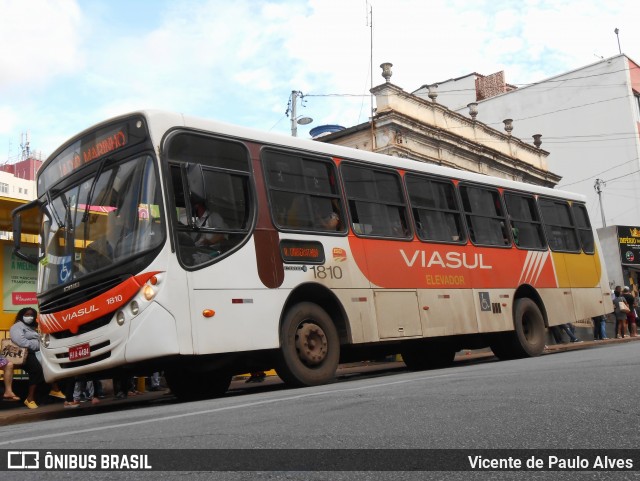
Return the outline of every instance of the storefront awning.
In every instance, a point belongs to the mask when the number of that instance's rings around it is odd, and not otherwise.
[[[14,209],[28,203],[28,201],[4,197],[0,197],[0,231],[12,232],[13,228],[11,213]],[[31,209],[22,212],[22,233],[35,235],[39,234],[40,228],[40,212],[36,209]]]

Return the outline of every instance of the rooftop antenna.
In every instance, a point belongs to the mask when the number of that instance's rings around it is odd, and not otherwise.
[[[614,32],[616,34],[619,50],[620,55],[621,53],[621,49],[619,37],[619,29],[615,27]]]
[[[29,158],[30,158],[30,148],[29,133],[27,130],[26,134],[24,133],[21,134],[21,160],[25,160]]]

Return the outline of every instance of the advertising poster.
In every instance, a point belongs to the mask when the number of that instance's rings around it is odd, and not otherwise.
[[[640,228],[628,226],[618,226],[617,228],[621,260],[621,264],[628,266],[635,266],[640,267]]]
[[[3,248],[3,309],[7,312],[16,312],[26,306],[37,306],[36,291],[37,266],[29,263],[15,256],[11,245],[4,245]],[[22,251],[27,254],[37,256],[37,248],[22,245]]]

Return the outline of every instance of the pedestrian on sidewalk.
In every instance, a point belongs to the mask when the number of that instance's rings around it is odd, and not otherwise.
[[[573,324],[571,323],[561,324],[560,328],[566,333],[569,338],[571,343],[578,343],[582,342],[575,334],[575,328]]]
[[[3,395],[2,400],[12,402],[18,401],[21,399],[12,391],[13,371],[14,367],[13,363],[4,357],[5,356],[0,355],[0,367],[3,371],[4,391]]]
[[[600,316],[596,316],[592,318],[593,324],[594,324],[593,328],[593,332],[594,340],[605,340],[609,338],[606,335],[606,316],[602,315]]]
[[[44,377],[42,367],[35,354],[40,350],[39,336],[37,330],[37,312],[34,308],[26,307],[17,312],[14,323],[10,329],[10,337],[13,342],[20,347],[25,347],[29,350],[26,360],[21,368],[28,373],[29,381],[28,393],[24,403],[29,409],[36,409],[38,406],[35,401],[35,396],[38,386],[44,384]]]
[[[636,308],[635,297],[628,286],[624,286],[622,294],[629,308],[629,311],[626,316],[627,326],[629,333],[630,337],[635,337],[636,318],[636,314],[635,309]]]
[[[614,314],[616,318],[617,323],[616,328],[616,338],[624,338],[626,330],[627,313],[630,309],[625,299],[619,291],[613,301],[614,307]],[[621,286],[617,286],[616,289]]]

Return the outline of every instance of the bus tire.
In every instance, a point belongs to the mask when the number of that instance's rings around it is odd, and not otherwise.
[[[535,302],[528,298],[516,299],[514,310],[514,332],[498,334],[493,341],[491,347],[495,355],[501,359],[512,359],[539,356],[544,350],[546,331],[543,315]]]
[[[232,377],[229,373],[217,371],[213,372],[196,372],[176,369],[164,372],[168,387],[179,401],[192,401],[219,397],[225,394],[229,387]]]
[[[294,387],[299,387],[325,384],[333,379],[339,362],[340,352],[340,344],[337,330],[330,317],[323,309],[314,303],[302,302],[291,307],[286,313],[280,332],[280,348],[276,368],[279,377],[287,384]]]
[[[437,346],[439,347],[418,344],[402,348],[401,353],[403,360],[408,369],[414,371],[418,371],[430,369],[435,369],[447,367],[452,365],[455,357],[455,349],[445,346]]]

